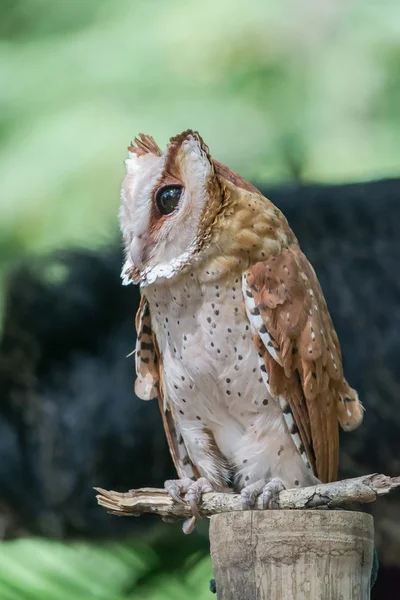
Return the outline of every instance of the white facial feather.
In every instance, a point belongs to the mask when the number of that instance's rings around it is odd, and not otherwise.
[[[163,173],[168,155],[168,147],[161,157],[149,153],[139,156],[134,153],[129,153],[129,157],[126,161],[126,173],[121,192],[120,224],[125,244],[126,260],[122,271],[123,285],[132,282],[127,271],[134,266],[140,273],[140,282],[142,286],[148,285],[160,278],[171,278],[185,266],[193,256],[197,248],[199,223],[207,200],[206,182],[212,171],[211,165],[197,138],[189,134],[177,152],[176,159],[184,189],[179,208],[176,212],[164,219],[160,228],[150,233],[150,221],[152,209],[153,197]]]
[[[153,190],[160,178],[165,165],[166,156],[158,157],[150,153],[139,156],[130,152],[128,158],[125,162],[126,170],[126,175],[123,182],[121,192],[121,205],[119,215],[121,229],[126,246],[126,249],[130,254],[132,245],[134,257],[131,257],[133,264],[139,268],[142,268],[138,242],[148,230],[150,214],[150,205],[149,201],[152,196]]]

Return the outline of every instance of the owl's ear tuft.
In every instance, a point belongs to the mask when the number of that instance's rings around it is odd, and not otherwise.
[[[167,177],[178,181],[182,180],[182,174],[189,170],[193,174],[197,172],[201,178],[205,173],[213,170],[213,164],[208,147],[204,142],[199,133],[189,129],[171,138],[168,145],[165,168],[164,172]]]
[[[186,141],[193,140],[197,142],[202,151],[206,154],[211,161],[211,159],[208,146],[204,142],[202,138],[198,132],[189,129],[171,138],[170,137],[169,147],[175,149],[175,151],[180,148],[182,144]]]
[[[153,137],[145,134],[140,134],[135,139],[133,144],[132,141],[128,149],[129,152],[139,156],[150,153],[160,157],[162,155],[162,151],[155,141]]]

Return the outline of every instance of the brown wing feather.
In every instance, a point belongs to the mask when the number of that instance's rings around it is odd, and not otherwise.
[[[254,316],[249,315],[254,325],[257,319],[264,327],[267,353],[264,358],[270,381],[271,392],[276,396],[284,394],[291,410],[310,463],[315,466],[315,474],[323,481],[333,480],[337,477],[338,455],[338,418],[345,429],[351,429],[359,425],[362,419],[362,408],[356,392],[350,388],[343,374],[340,346],[320,287],[314,271],[297,244],[293,244],[279,255],[258,263],[246,272],[245,284],[248,304],[250,297],[254,299]],[[263,339],[262,331],[258,334]]]
[[[166,397],[165,388],[163,384],[161,358],[156,339],[152,330],[149,306],[146,298],[142,294],[140,305],[136,317],[137,340],[136,349],[136,368],[137,378],[135,382],[135,391],[140,398],[147,400],[157,397],[170,452],[179,477],[199,478],[199,474],[190,459],[180,431],[173,415],[173,410]]]
[[[156,355],[151,324],[149,307],[146,298],[142,295],[135,322],[137,334],[135,357],[135,364],[137,377],[135,381],[135,392],[142,400],[149,400],[157,397],[157,386],[159,379],[159,368],[157,364],[157,355]]]

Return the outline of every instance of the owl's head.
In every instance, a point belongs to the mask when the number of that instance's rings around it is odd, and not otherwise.
[[[223,201],[223,190],[207,147],[197,133],[189,130],[171,139],[164,153],[150,136],[140,135],[129,148],[129,155],[126,161],[126,173],[121,194],[120,224],[125,245],[126,261],[122,273],[124,283],[139,282],[144,285],[154,282],[158,278],[170,278],[193,260],[208,241],[213,220]]]

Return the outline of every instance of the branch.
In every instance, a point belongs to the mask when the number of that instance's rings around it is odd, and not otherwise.
[[[372,474],[366,476],[302,488],[281,491],[271,507],[275,509],[301,509],[327,507],[332,508],[372,502],[376,500],[378,496],[383,495],[400,486],[400,477],[391,477],[380,474]],[[187,519],[193,515],[188,504],[175,502],[164,489],[144,488],[123,493],[95,488],[98,493],[97,498],[98,504],[106,509],[111,514],[122,516],[139,516],[145,513],[153,513],[168,519]],[[205,493],[199,506],[200,516],[207,517],[218,513],[238,511],[242,510],[240,494],[232,493]],[[255,505],[255,510],[262,510],[262,501],[260,497]]]

